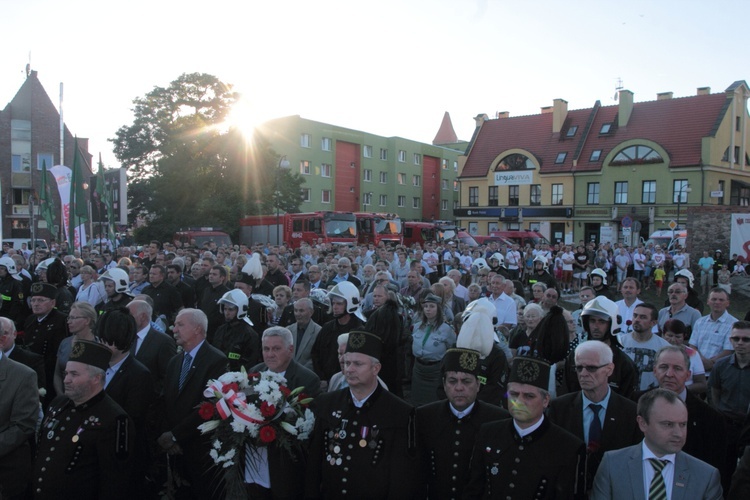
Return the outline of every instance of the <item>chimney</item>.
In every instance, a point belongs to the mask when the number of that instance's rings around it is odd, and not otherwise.
[[[541,107],[541,114],[548,114],[553,112],[553,106],[544,106],[546,107]]]
[[[499,119],[504,118],[509,118],[509,112],[507,111],[500,111],[502,112],[497,112],[496,117],[497,118]]]
[[[632,91],[623,89],[619,91],[619,95],[618,100],[619,104],[618,113],[618,127],[626,127],[633,110],[633,97],[634,95]]]
[[[673,92],[660,92],[662,93],[657,93],[657,100],[667,100],[672,99],[673,95]]]
[[[562,99],[558,98],[553,100],[553,133],[559,133],[561,130],[567,116],[568,108],[568,102]]]
[[[709,95],[711,90],[710,87],[701,87],[697,88],[697,95]]]
[[[488,120],[488,116],[485,114],[479,114],[473,119],[475,119],[475,123],[477,128],[481,128],[484,122]]]

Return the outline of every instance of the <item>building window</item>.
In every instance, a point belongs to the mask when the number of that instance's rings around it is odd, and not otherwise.
[[[570,127],[569,127],[566,133],[566,137],[569,138],[570,138],[574,137],[578,129],[578,126],[572,126]]]
[[[321,176],[324,177],[331,177],[331,171],[332,169],[330,164],[324,164],[326,163],[322,164],[321,165]]]
[[[614,158],[610,164],[614,166],[625,165],[634,165],[645,164],[662,163],[663,161],[662,157],[652,148],[642,145],[636,145],[623,148]]]
[[[387,195],[383,194],[382,193],[379,197],[379,205],[382,206],[386,206],[387,204]]]
[[[419,175],[414,175],[413,178],[413,186],[417,187],[421,186],[421,176]]]
[[[733,182],[731,185],[730,200],[730,205],[744,207],[750,206],[750,188],[741,185]]]
[[[387,182],[387,172],[381,171],[379,174],[379,179],[381,184],[386,184]]]
[[[321,141],[321,149],[325,151],[331,151],[332,149],[332,139],[330,138],[323,137]]]
[[[448,181],[447,179],[443,179],[441,182],[442,190],[448,190]]]
[[[397,203],[398,207],[402,207],[401,208],[405,207],[405,199],[406,197],[402,195],[399,195],[398,198]]]
[[[587,188],[587,205],[599,205],[600,184],[598,183],[588,183]]]
[[[327,203],[325,204],[331,203],[331,191],[329,190],[322,190],[322,194],[321,199],[322,203]]]
[[[516,185],[509,185],[509,199],[508,206],[519,206],[520,190],[520,186]]]
[[[370,145],[364,145],[363,152],[363,156],[366,158],[372,158],[373,152],[373,147]]]
[[[363,194],[363,206],[367,206],[371,205],[372,201],[372,193],[370,192],[368,192]]]
[[[479,188],[477,187],[469,187],[469,206],[472,207],[476,207],[479,205],[478,198],[478,194]]]
[[[459,162],[455,161],[453,163],[454,168],[454,172],[458,172],[458,163]]]
[[[628,182],[615,182],[615,189],[614,204],[628,204]]]
[[[739,132],[740,130],[741,132],[741,120],[739,116],[738,115],[735,119],[735,130]]]
[[[53,154],[49,153],[37,153],[37,168],[40,172],[45,164],[48,170],[54,165],[54,158]]]
[[[311,189],[309,188],[302,188],[302,201],[305,202],[310,202],[311,200]]]
[[[454,181],[453,184],[453,188],[455,192],[459,191],[459,183],[458,181]]]
[[[304,175],[310,175],[310,162],[307,160],[302,160],[300,163],[300,173]]]
[[[599,133],[601,135],[605,135],[610,133],[612,128],[612,123],[604,123],[601,127]]]
[[[656,181],[643,181],[642,198],[642,204],[654,204],[656,195]]]
[[[363,172],[363,181],[366,182],[371,182],[372,180],[372,170],[370,169],[364,169]]]
[[[441,201],[441,211],[447,211],[448,209],[448,200],[444,199],[442,200]]]
[[[304,148],[310,148],[311,146],[311,135],[309,134],[301,134],[300,139],[300,146]]]
[[[398,161],[401,162],[406,162],[406,151],[402,150],[399,150],[398,155]]]
[[[567,152],[560,152],[562,153],[558,153],[555,162],[555,164],[560,164],[564,163],[565,160],[567,155]]]
[[[401,185],[405,185],[406,179],[406,174],[404,173],[398,173],[398,184]]]
[[[537,206],[541,205],[541,201],[542,195],[541,185],[530,185],[530,205]]]
[[[719,191],[721,192],[721,196],[718,198],[717,203],[719,205],[724,205],[724,194],[725,182],[726,181],[720,180],[718,184],[719,186]]]
[[[421,154],[415,153],[414,154],[414,164],[417,165],[421,165],[422,159]]]
[[[447,169],[447,159],[442,159],[442,169],[445,170]]]
[[[498,206],[498,186],[489,186],[488,189],[488,206]]]
[[[556,206],[563,205],[563,184],[552,184],[551,189],[552,187],[552,192],[551,205]]]
[[[453,209],[456,210],[459,208],[459,204],[458,200],[454,200],[453,205]]]
[[[387,160],[388,158],[388,150],[384,148],[381,148],[380,151],[380,159],[383,160]]]
[[[416,209],[420,208],[420,198],[418,197],[413,197],[413,208]]]
[[[687,203],[688,193],[688,180],[685,179],[673,180],[673,203]]]
[[[590,157],[590,162],[595,162],[599,161],[601,156],[602,150],[593,150]]]

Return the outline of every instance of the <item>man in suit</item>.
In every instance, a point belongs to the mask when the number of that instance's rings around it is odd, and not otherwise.
[[[127,306],[136,323],[136,338],[135,345],[131,348],[135,358],[143,364],[149,371],[155,383],[153,387],[157,395],[161,395],[163,391],[164,380],[166,376],[168,363],[176,354],[176,345],[174,339],[170,336],[160,332],[151,327],[152,307],[144,300],[134,300]]]
[[[542,359],[519,356],[514,358],[508,384],[508,406],[512,419],[487,423],[482,426],[477,437],[472,457],[470,480],[464,491],[463,499],[496,498],[538,498],[542,499],[569,498],[579,494],[583,488],[580,480],[582,472],[581,465],[585,451],[583,441],[544,417],[544,409],[549,405],[550,397],[546,389],[549,385],[550,365]]]
[[[725,453],[727,438],[724,419],[720,413],[702,400],[692,392],[687,390],[685,383],[692,378],[689,358],[683,346],[670,346],[662,347],[657,353],[654,362],[654,373],[660,388],[672,391],[685,403],[688,413],[688,431],[683,451],[717,468],[722,476],[722,483],[725,487],[729,487],[732,471],[726,465]]]
[[[719,470],[681,451],[684,445],[687,432],[688,412],[685,405],[674,392],[658,388],[644,394],[639,400],[637,421],[644,436],[642,443],[622,449],[605,453],[595,478],[591,500],[645,499],[649,498],[694,499],[705,499],[718,500],[722,498],[722,492]]]
[[[34,353],[15,344],[17,334],[15,324],[7,318],[0,318],[0,327],[5,334],[0,336],[0,350],[9,358],[34,370],[37,376],[37,384],[40,396],[46,393],[46,381],[44,359],[41,355]]]
[[[226,355],[206,342],[207,316],[199,309],[183,309],[177,315],[173,330],[178,345],[183,348],[183,354],[172,358],[167,369],[164,387],[165,410],[164,415],[164,432],[158,439],[158,443],[162,450],[173,457],[181,459],[179,474],[190,483],[188,497],[198,499],[220,498],[221,494],[220,475],[216,473],[209,455],[210,443],[208,437],[201,435],[198,427],[204,420],[199,416],[197,406],[204,400],[203,393],[209,380],[217,378],[227,371]]]
[[[311,356],[312,347],[322,327],[311,318],[314,312],[314,305],[311,299],[307,298],[300,298],[293,304],[294,310],[294,315],[296,322],[287,327],[293,336],[295,349],[294,356],[294,360],[301,365],[311,370],[313,369],[313,364]]]
[[[460,498],[464,487],[469,478],[469,466],[475,438],[482,424],[492,421],[510,418],[510,414],[502,408],[476,400],[480,385],[477,377],[480,369],[480,353],[471,349],[454,348],[447,351],[443,359],[442,371],[443,387],[448,400],[438,401],[419,407],[416,411],[417,447],[420,457],[424,493],[431,499],[441,499]]]
[[[148,369],[131,354],[131,347],[135,345],[136,333],[136,322],[125,307],[107,311],[98,321],[98,338],[113,352],[105,376],[104,388],[106,392],[132,419],[136,433],[133,453],[134,457],[132,471],[131,494],[141,496],[147,493],[144,488],[146,484],[145,479],[151,463],[147,437],[147,414],[155,395],[154,382]]]
[[[10,359],[7,355],[0,351],[0,414],[0,490],[4,498],[13,500],[23,498],[31,476],[32,453],[30,443],[35,431],[39,415],[39,397],[36,374],[31,368]],[[9,336],[15,336],[15,328],[13,322],[7,318],[1,318],[0,343],[4,344]]]
[[[295,322],[294,305],[298,300],[310,297],[311,286],[309,282],[303,277],[296,282],[292,287],[292,296],[293,302],[285,307],[280,318],[278,326],[282,326],[287,327]],[[312,317],[313,321],[319,325],[323,325],[332,318],[319,303],[313,303],[313,312]]]
[[[328,281],[327,287],[330,287],[342,282],[347,281],[353,284],[358,290],[362,283],[360,279],[350,273],[351,271],[351,262],[349,258],[343,257],[338,260],[337,266],[338,268],[338,274]]]
[[[585,466],[586,476],[586,492],[591,489],[596,471],[605,452],[622,448],[636,444],[642,439],[636,420],[636,404],[613,391],[608,384],[608,379],[614,368],[612,350],[605,343],[591,340],[584,342],[575,349],[575,367],[582,390],[567,394],[552,400],[548,412],[551,421],[570,432],[587,443],[587,449]]]
[[[277,499],[288,499],[303,498],[303,486],[299,478],[304,477],[305,461],[304,456],[294,456],[274,443],[267,447],[245,448],[244,477],[249,498]],[[287,380],[287,387],[292,390],[304,386],[303,393],[313,397],[320,393],[320,381],[317,375],[294,360],[294,341],[290,331],[283,327],[270,327],[262,334],[263,362],[252,368],[251,372],[271,371],[282,374]]]

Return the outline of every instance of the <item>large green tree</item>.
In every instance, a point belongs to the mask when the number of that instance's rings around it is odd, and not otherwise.
[[[153,238],[168,239],[177,228],[191,226],[219,226],[236,237],[240,218],[245,215],[271,213],[278,202],[283,211],[299,212],[302,178],[298,173],[278,169],[279,158],[263,137],[257,135],[246,139],[239,130],[224,125],[227,116],[239,97],[231,87],[211,75],[194,73],[182,75],[166,87],[156,87],[144,97],[134,99],[134,123],[120,127],[113,139],[115,155],[129,171],[129,205],[132,217],[143,216],[149,225],[138,233],[139,241]],[[279,192],[267,186],[278,186]]]

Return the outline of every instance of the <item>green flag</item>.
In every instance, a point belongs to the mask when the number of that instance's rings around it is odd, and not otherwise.
[[[111,187],[107,186],[105,177],[103,164],[101,159],[101,155],[99,155],[99,160],[97,176],[97,185],[96,190],[99,197],[99,202],[105,206],[107,211],[107,238],[113,243],[115,238],[114,229],[114,216]]]
[[[71,248],[75,248],[76,239],[75,238],[75,230],[79,225],[88,221],[88,210],[83,178],[81,170],[81,165],[82,161],[76,136],[74,143],[75,149],[74,161],[71,174],[70,191],[70,199],[69,212],[70,216],[69,223],[69,244]]]
[[[48,175],[46,161],[43,161],[42,168],[42,174],[40,186],[40,213],[46,222],[49,231],[54,234],[54,223],[53,204],[53,200],[47,179]]]

